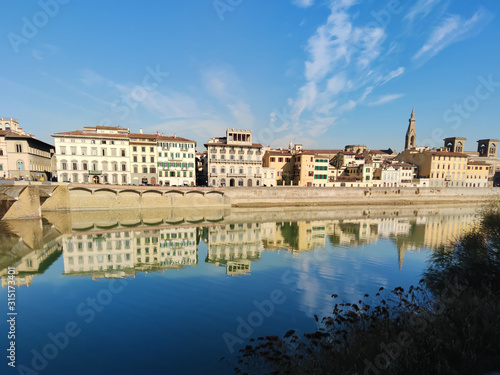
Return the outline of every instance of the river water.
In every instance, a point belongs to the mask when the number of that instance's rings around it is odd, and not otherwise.
[[[382,286],[390,288],[418,283],[430,252],[439,247],[448,246],[475,222],[477,207],[448,207],[409,208],[380,207],[367,210],[350,208],[279,210],[181,210],[134,212],[50,213],[41,220],[0,222],[0,274],[2,278],[0,301],[4,314],[0,328],[0,346],[4,354],[14,340],[16,370],[8,366],[9,359],[2,355],[1,373],[46,374],[231,374],[238,351],[248,343],[249,338],[267,335],[282,335],[290,329],[303,333],[315,330],[314,314],[327,316],[333,308],[332,294],[338,294],[344,301],[356,301],[366,293],[374,294]],[[15,339],[8,339],[8,298],[15,293]],[[8,290],[9,268],[16,274],[15,287]]]

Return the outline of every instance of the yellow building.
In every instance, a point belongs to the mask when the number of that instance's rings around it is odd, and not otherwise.
[[[154,185],[158,184],[157,171],[157,135],[147,134],[142,134],[142,130],[141,133],[129,133],[130,143],[131,171],[131,181],[133,185],[150,184]]]
[[[487,187],[491,168],[492,166],[484,162],[476,161],[470,161],[467,163],[466,186],[469,187]]]
[[[281,150],[267,150],[263,157],[262,163],[264,168],[275,168],[276,174],[276,180],[279,185],[283,184],[283,180],[287,184],[293,183],[294,165],[294,156],[292,150]]]
[[[413,149],[404,151],[397,156],[396,160],[407,162],[418,166],[418,178],[429,178],[429,187],[463,187],[466,183],[466,178],[468,155],[463,153],[445,151],[425,150],[421,151]]]
[[[294,185],[301,186],[305,186],[309,187],[313,186],[314,182],[315,153],[311,151],[303,151],[303,152],[295,156],[294,160],[294,176],[293,174]]]

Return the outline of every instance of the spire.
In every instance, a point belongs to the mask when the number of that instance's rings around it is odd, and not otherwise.
[[[413,107],[411,115],[411,119],[410,117],[409,122],[408,128],[405,139],[405,150],[414,149],[416,146],[416,132],[415,123],[416,119],[415,118],[414,107]]]

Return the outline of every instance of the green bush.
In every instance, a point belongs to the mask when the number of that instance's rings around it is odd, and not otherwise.
[[[488,371],[500,369],[500,272],[499,255],[500,233],[500,205],[496,203],[483,210],[480,221],[477,226],[458,241],[452,251],[439,250],[431,257],[429,266],[419,286],[410,288],[406,291],[399,287],[389,292],[381,290],[372,299],[367,295],[356,304],[344,303],[336,304],[331,316],[320,319],[316,317],[318,327],[315,332],[299,335],[291,329],[283,337],[271,336],[258,338],[241,351],[236,373],[307,374],[420,374],[484,374]]]

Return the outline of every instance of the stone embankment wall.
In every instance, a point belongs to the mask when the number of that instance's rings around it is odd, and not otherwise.
[[[226,209],[232,207],[260,208],[269,207],[298,207],[302,206],[319,207],[336,205],[365,207],[376,205],[456,204],[470,203],[478,203],[500,198],[500,188],[323,188],[291,187],[238,187],[221,189],[211,188],[180,188],[69,184],[53,184],[31,185],[17,183],[9,186],[4,185],[0,186],[0,219],[24,219],[40,217],[42,212],[60,211],[135,210],[188,209],[201,212],[189,216],[198,217],[205,208],[213,208]]]
[[[226,188],[226,194],[233,207],[314,206],[337,205],[401,205],[447,203],[454,204],[479,202],[494,199],[500,199],[500,188],[356,188],[352,187],[338,188],[276,187],[270,188]]]

